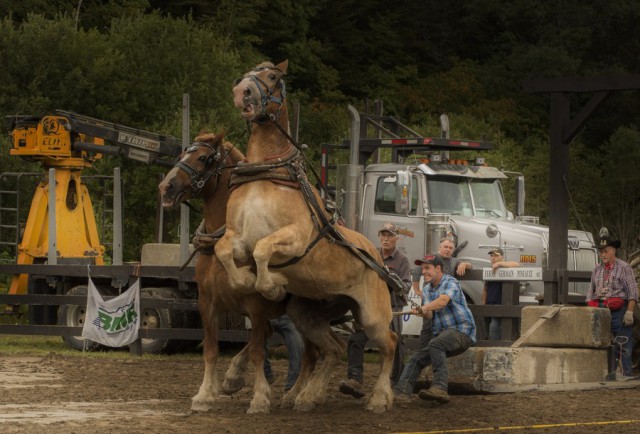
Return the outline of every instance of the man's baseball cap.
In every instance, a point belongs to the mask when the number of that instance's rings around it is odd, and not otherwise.
[[[442,267],[445,265],[441,256],[437,254],[427,254],[421,259],[416,259],[413,264],[420,266],[424,264],[430,264],[436,266],[440,265]]]
[[[383,232],[388,232],[392,234],[397,236],[398,234],[398,229],[396,225],[390,222],[386,222],[378,232],[378,236],[379,235]]]
[[[487,253],[490,255],[495,254],[499,255],[504,256],[504,251],[500,248],[493,248]]]

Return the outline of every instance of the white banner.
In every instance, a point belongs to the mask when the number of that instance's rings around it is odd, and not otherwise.
[[[542,280],[542,267],[525,267],[503,268],[502,267],[497,269],[495,273],[493,272],[492,268],[483,268],[483,280],[488,281],[525,281]]]
[[[110,347],[121,347],[129,344],[137,339],[140,325],[140,300],[139,279],[125,292],[119,296],[105,302],[90,278],[89,280],[85,322],[82,333],[83,337]]]

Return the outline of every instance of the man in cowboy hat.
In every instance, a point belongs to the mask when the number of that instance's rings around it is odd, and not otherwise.
[[[621,336],[627,338],[627,342],[623,344],[622,355],[622,363],[623,375],[630,376],[632,369],[633,334],[632,327],[634,321],[633,314],[634,308],[638,300],[638,290],[633,271],[628,263],[616,258],[616,251],[622,243],[605,233],[600,239],[598,247],[600,256],[602,262],[594,268],[591,278],[591,282],[585,298],[589,307],[608,307],[611,312],[611,327],[614,338]],[[616,344],[616,359],[620,358],[620,348]]]

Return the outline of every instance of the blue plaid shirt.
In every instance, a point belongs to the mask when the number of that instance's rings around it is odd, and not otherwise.
[[[444,274],[437,287],[433,288],[430,283],[426,284],[423,289],[423,294],[427,295],[423,299],[423,305],[427,303],[436,300],[440,295],[444,294],[448,296],[450,300],[446,307],[438,311],[434,311],[432,326],[434,336],[449,328],[454,328],[470,337],[473,343],[476,343],[476,326],[471,312],[468,307],[463,293],[460,288],[459,283],[454,277]]]

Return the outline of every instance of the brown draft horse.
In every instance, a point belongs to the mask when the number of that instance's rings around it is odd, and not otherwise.
[[[323,234],[323,225],[316,222],[331,219],[329,214],[308,205],[314,199],[321,202],[318,192],[306,182],[306,177],[299,154],[288,136],[289,127],[284,80],[289,61],[285,61],[276,66],[271,63],[262,63],[239,79],[233,89],[234,103],[250,126],[251,135],[249,140],[246,165],[236,168],[232,182],[238,186],[232,193],[228,204],[226,234],[216,245],[215,253],[227,271],[230,285],[241,292],[254,287],[257,292],[272,300],[283,299],[285,291],[310,299],[334,301],[349,298],[352,302],[352,311],[368,336],[379,348],[382,359],[382,368],[367,404],[367,410],[383,412],[391,408],[393,399],[389,378],[397,336],[388,329],[392,317],[389,292],[386,284],[375,271],[352,253],[352,249],[333,242]],[[320,347],[324,353],[324,363],[295,399],[295,408],[305,410],[325,402],[328,383],[342,354],[343,346],[328,339],[328,323],[323,330],[309,330],[302,320],[309,311],[290,307],[289,313],[302,335]],[[352,246],[363,250],[379,264],[383,263],[376,248],[363,235],[343,227],[333,226],[335,230]],[[251,258],[255,261],[256,274],[248,267],[238,267],[234,261],[245,262]],[[268,269],[281,265],[277,273]]]
[[[195,277],[199,293],[198,304],[204,330],[203,352],[205,364],[204,378],[197,395],[192,398],[192,411],[208,411],[219,397],[220,386],[216,370],[218,355],[218,317],[224,309],[249,316],[252,324],[249,343],[233,360],[226,374],[222,387],[224,393],[231,394],[244,387],[244,372],[247,366],[247,357],[254,363],[256,377],[254,387],[254,395],[247,413],[268,413],[270,405],[270,387],[265,378],[263,369],[265,341],[271,333],[268,320],[282,315],[285,311],[286,303],[266,300],[255,292],[244,294],[230,288],[224,268],[210,250],[209,254],[200,253],[196,262]],[[208,134],[197,137],[195,142],[184,154],[159,185],[164,207],[172,207],[193,197],[204,198],[204,220],[196,236],[202,244],[211,246],[215,238],[208,236],[224,225],[226,216],[226,207],[230,192],[228,185],[230,169],[244,159],[244,155],[229,143],[222,143],[223,135]]]

